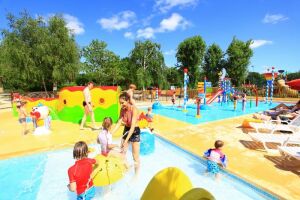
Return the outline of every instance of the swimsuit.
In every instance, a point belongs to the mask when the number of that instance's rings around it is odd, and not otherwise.
[[[21,123],[21,124],[25,122],[26,122],[26,118],[19,118],[19,123]]]
[[[140,129],[139,127],[135,127],[133,132],[130,138],[129,139],[130,142],[140,142]],[[130,128],[130,127],[125,126],[124,129],[122,138],[125,140],[126,140],[128,132],[129,132]]]
[[[83,101],[83,106],[86,106],[87,105],[86,101]],[[91,104],[91,102],[88,102],[88,104]]]

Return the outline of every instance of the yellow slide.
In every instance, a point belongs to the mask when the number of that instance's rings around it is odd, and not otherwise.
[[[148,185],[145,190],[140,200],[152,200],[156,199],[163,200],[215,200],[215,198],[206,190],[202,188],[193,188],[190,179],[180,169],[173,167],[168,168],[164,169],[159,172],[153,177]]]
[[[286,85],[284,80],[283,79],[279,79],[281,80],[278,80],[279,93],[284,94],[285,94],[289,97],[297,97],[298,95],[298,91],[291,89],[290,89],[288,85]]]

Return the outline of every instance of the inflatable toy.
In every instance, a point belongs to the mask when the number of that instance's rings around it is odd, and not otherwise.
[[[247,119],[244,119],[243,124],[242,122],[242,127],[245,128],[253,128],[250,124],[250,122],[259,123],[263,123],[263,121],[259,119],[256,119],[251,118]]]
[[[141,133],[140,138],[141,136],[140,150],[140,154],[143,155],[147,155],[153,153],[155,148],[155,138],[154,133],[153,135],[149,129],[141,129]]]
[[[214,196],[209,192],[206,190],[202,188],[194,188],[184,194],[179,200],[215,200]]]
[[[152,122],[152,119],[147,117],[143,112],[142,112],[139,117],[138,120],[138,124],[140,128],[147,128],[149,124],[149,122]]]
[[[214,196],[206,190],[202,188],[192,188],[192,184],[189,178],[179,169],[174,167],[170,167],[162,170],[157,173],[151,180],[147,186],[140,200],[152,200],[154,199],[169,200],[215,200]]]
[[[166,199],[171,200],[173,200],[178,199],[191,189],[192,189],[192,184],[190,180],[180,169],[172,167],[170,167],[160,171],[153,177],[148,185],[145,190],[141,198],[141,200]]]
[[[162,106],[160,102],[155,102],[154,104],[153,102],[152,109],[158,109],[162,108]]]
[[[93,180],[94,185],[97,186],[104,186],[112,184],[122,179],[126,171],[124,162],[120,159],[122,158],[109,156],[107,157],[100,155],[98,155],[94,158],[96,159],[98,164],[94,169],[93,174],[95,174]]]
[[[32,116],[35,129],[33,134],[37,135],[46,134],[50,133],[51,118],[49,115],[49,110],[47,106],[39,105],[40,106],[32,107],[32,111],[30,113],[31,117]]]

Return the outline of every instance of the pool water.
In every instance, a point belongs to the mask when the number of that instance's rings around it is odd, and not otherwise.
[[[96,192],[96,199],[119,200],[136,200],[140,198],[147,185],[153,176],[159,171],[167,167],[176,167],[182,169],[191,180],[194,187],[201,187],[210,191],[218,200],[239,199],[247,200],[276,199],[275,197],[238,179],[229,174],[224,172],[220,181],[216,181],[213,177],[207,176],[204,173],[206,168],[203,160],[191,154],[190,154],[168,142],[155,136],[155,151],[149,155],[141,156],[141,165],[140,172],[137,178],[133,179],[134,175],[133,168],[124,174],[124,178],[120,181],[110,186],[104,187],[97,187]],[[17,200],[30,200],[35,199],[46,200],[61,199],[59,200],[76,199],[76,195],[68,191],[67,186],[68,182],[67,169],[75,162],[72,158],[72,149],[54,151],[0,161],[0,189],[1,187],[0,200],[12,199]],[[127,152],[128,160],[132,163],[131,152]]]
[[[195,104],[191,104],[187,105],[187,112],[182,112],[183,108],[175,106],[163,106],[158,109],[153,109],[153,113],[161,115],[167,117],[193,124],[197,124],[207,122],[230,118],[262,111],[275,107],[278,103],[267,104],[263,102],[259,102],[258,107],[255,106],[255,102],[252,102],[251,107],[249,100],[246,105],[246,108],[243,112],[241,102],[238,103],[235,111],[234,109],[233,102],[225,103],[214,103],[211,105],[205,105],[209,108],[206,110],[200,109],[200,118],[196,118],[197,111],[197,107]]]

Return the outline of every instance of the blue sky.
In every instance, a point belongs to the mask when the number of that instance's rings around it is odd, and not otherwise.
[[[76,36],[76,41],[81,47],[89,44],[93,38],[105,41],[108,45],[108,49],[123,57],[127,56],[134,45],[135,40],[150,39],[160,44],[165,57],[165,61],[168,66],[174,66],[176,62],[175,54],[178,44],[188,37],[200,34],[208,46],[216,42],[225,52],[234,36],[245,41],[251,39],[255,41],[252,45],[254,53],[250,63],[249,71],[263,72],[269,67],[273,66],[277,69],[283,69],[291,72],[300,71],[300,52],[299,48],[300,40],[300,0],[294,0],[143,0],[111,0],[107,1],[101,0],[85,1],[81,0],[44,0],[40,1],[34,0],[1,0],[0,5],[0,29],[6,28],[7,24],[5,16],[9,12],[16,15],[25,9],[33,16],[40,15],[46,17],[56,14],[62,14],[67,22],[67,27],[71,29]]]

